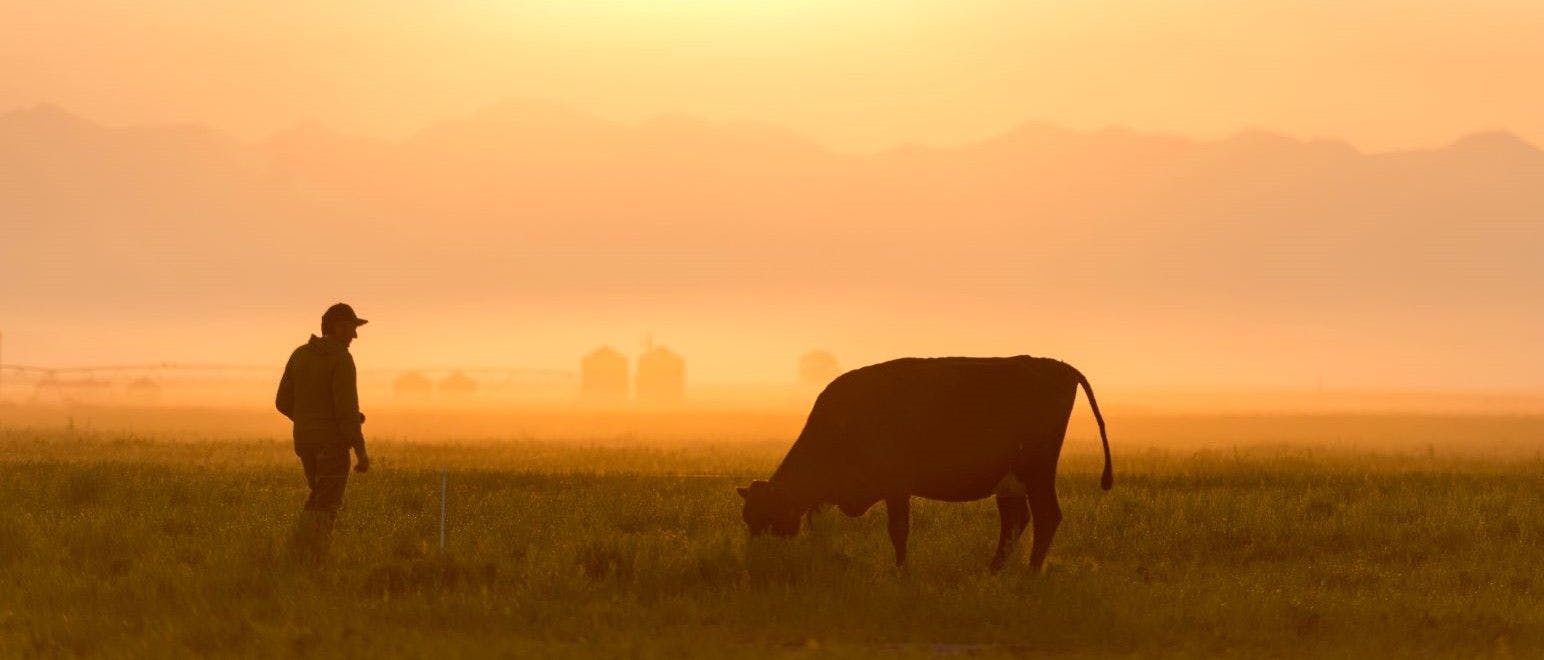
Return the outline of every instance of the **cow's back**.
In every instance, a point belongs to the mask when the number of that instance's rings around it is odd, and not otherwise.
[[[839,496],[865,501],[898,492],[945,500],[970,500],[987,496],[1028,444],[1064,428],[1077,380],[1073,368],[1055,360],[1021,356],[1009,358],[906,358],[865,367],[846,373],[831,383],[818,398],[806,426],[780,473],[801,459],[826,464],[804,468],[822,470]],[[1044,401],[1057,402],[1048,408]]]

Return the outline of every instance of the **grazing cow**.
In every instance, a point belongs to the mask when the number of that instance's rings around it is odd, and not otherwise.
[[[823,504],[833,504],[849,516],[860,516],[880,500],[886,501],[889,533],[898,565],[905,565],[910,496],[953,502],[978,500],[996,494],[1002,529],[991,569],[1000,570],[1033,515],[1032,568],[1040,571],[1061,515],[1054,485],[1056,466],[1079,385],[1084,389],[1100,430],[1105,459],[1101,487],[1108,491],[1114,480],[1104,422],[1087,379],[1074,367],[1053,359],[1019,356],[1003,358],[904,358],[860,368],[841,375],[821,392],[798,439],[770,479],[737,489],[744,500],[743,517],[753,536],[768,530],[783,537],[797,534],[801,517]]]

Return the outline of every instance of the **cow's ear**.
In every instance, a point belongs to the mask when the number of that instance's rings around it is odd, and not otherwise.
[[[744,487],[737,487],[736,490],[739,495],[744,499],[748,497],[749,489]]]

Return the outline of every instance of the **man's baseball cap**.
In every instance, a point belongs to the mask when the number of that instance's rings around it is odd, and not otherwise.
[[[322,317],[323,324],[335,321],[351,321],[357,326],[367,324],[367,320],[358,318],[353,309],[350,305],[343,303],[336,303],[328,308],[324,313]]]

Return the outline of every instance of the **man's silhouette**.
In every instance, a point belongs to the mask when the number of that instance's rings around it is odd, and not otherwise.
[[[293,422],[294,450],[299,457],[309,486],[309,496],[299,517],[291,543],[291,551],[305,559],[322,559],[327,553],[337,512],[341,505],[350,467],[350,448],[357,454],[356,472],[365,473],[370,465],[361,426],[365,418],[359,409],[356,368],[348,347],[357,334],[357,327],[368,322],[358,318],[350,305],[339,303],[328,308],[322,317],[322,337],[311,336],[308,342],[295,349],[289,359],[279,385],[276,400],[276,408]]]

